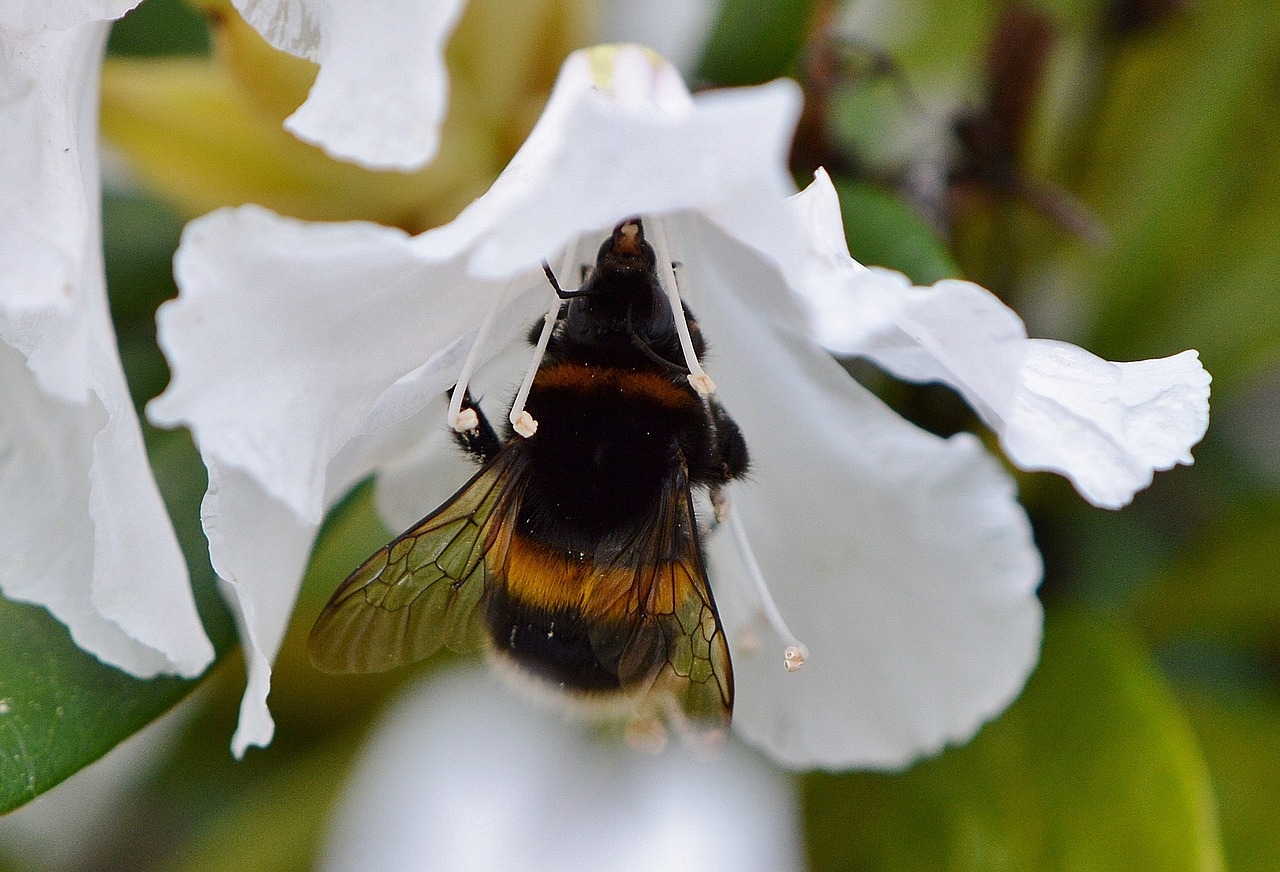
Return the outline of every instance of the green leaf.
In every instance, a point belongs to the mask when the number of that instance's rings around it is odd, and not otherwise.
[[[199,13],[181,0],[148,0],[132,10],[113,26],[107,49],[114,55],[146,55],[192,53],[208,53],[210,46],[208,28]]]
[[[1143,654],[1118,627],[1087,614],[1058,614],[1049,621],[1042,661],[1022,696],[1002,718],[984,728],[974,741],[900,774],[812,775],[805,780],[804,792],[812,868],[816,870],[1053,870],[1140,869],[1155,872],[1222,869],[1221,849],[1207,772],[1194,737],[1171,694]]]
[[[723,0],[718,17],[707,43],[697,73],[699,79],[722,86],[758,84],[788,74],[803,46],[816,0]]]
[[[944,278],[960,277],[961,272],[943,243],[914,209],[897,196],[869,185],[842,178],[833,178],[834,183],[840,198],[845,230],[852,256],[863,264],[887,267],[904,273],[917,284],[927,285]]]
[[[0,813],[29,801],[99,757],[173,705],[189,691],[193,683],[167,677],[143,682],[104,664],[74,645],[65,627],[41,608],[0,599]]]

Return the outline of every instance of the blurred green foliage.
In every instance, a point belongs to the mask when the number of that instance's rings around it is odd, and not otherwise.
[[[818,3],[813,0],[723,0],[712,32],[709,36],[695,78],[719,85],[744,85],[757,84],[785,75],[789,72],[803,48],[811,18]]]
[[[1280,19],[1271,0],[1046,0],[1015,7],[993,0],[834,4],[791,0],[725,0],[697,72],[709,84],[739,84],[798,74],[809,94],[806,154],[822,156],[840,191],[853,255],[929,282],[960,274],[986,283],[1025,315],[1032,333],[1078,342],[1111,359],[1137,359],[1197,347],[1214,377],[1215,421],[1193,467],[1165,473],[1122,514],[1101,513],[1049,476],[1021,478],[1046,562],[1047,638],[1043,661],[1020,700],[973,742],[896,774],[817,774],[801,777],[810,858],[814,869],[1057,869],[1266,870],[1280,865],[1280,681],[1280,450],[1280,409],[1257,400],[1280,382],[1280,212],[1280,114]],[[318,676],[306,666],[301,639],[329,589],[384,536],[365,487],[339,506],[324,529],[278,666],[272,705],[280,725],[276,745],[235,764],[226,751],[243,678],[235,655],[212,672],[177,749],[157,764],[138,806],[107,839],[114,869],[308,869],[344,768],[385,693],[407,677],[365,681]],[[0,601],[0,698],[22,701],[0,756],[0,808],[19,804],[85,765],[187,694],[196,682],[136,682],[80,653],[47,613]],[[168,375],[154,343],[153,311],[174,290],[168,267],[181,222],[146,197],[110,195],[104,209],[107,270],[122,354],[138,405],[161,389]],[[204,473],[187,436],[149,433],[153,461],[195,578],[201,612],[220,652],[233,650],[232,622],[218,598],[197,518]],[[208,49],[201,20],[176,0],[149,0],[116,27],[111,50],[134,54]],[[897,388],[889,399],[940,430],[937,407]],[[842,68],[822,82],[808,59],[833,46]],[[956,134],[964,122],[1000,135],[976,142]],[[1039,56],[1029,38],[1039,21],[1051,36]],[[1010,8],[1034,21],[1010,22]],[[0,857],[0,869],[27,867]],[[795,166],[803,181],[815,166]]]
[[[1222,865],[1215,810],[1206,766],[1186,718],[1142,651],[1120,627],[1094,614],[1064,610],[1050,616],[1041,664],[1017,703],[967,745],[921,763],[905,774],[810,775],[804,783],[813,870],[866,869],[905,870],[933,869],[996,870],[1072,869],[1219,870]]]
[[[145,56],[168,54],[199,54],[208,52],[210,45],[209,32],[201,15],[182,0],[148,0],[128,13],[113,26],[107,49],[111,54]]]

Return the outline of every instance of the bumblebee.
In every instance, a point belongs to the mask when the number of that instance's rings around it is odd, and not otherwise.
[[[704,488],[716,502],[721,488],[747,472],[748,452],[740,430],[715,399],[700,394],[690,382],[676,320],[639,218],[621,222],[601,246],[593,269],[578,290],[564,291],[546,267],[561,304],[524,407],[537,425],[529,436],[507,427],[501,437],[467,394],[462,407],[474,412],[472,429],[454,433],[457,443],[482,466],[448,501],[369,558],[339,586],[312,629],[308,648],[314,665],[330,672],[374,672],[420,660],[445,645],[459,652],[482,647],[508,673],[526,677],[555,692],[638,723],[670,723],[687,736],[723,736],[729,727],[735,693],[730,655],[704,565],[693,495]],[[687,309],[682,310],[694,351],[701,357],[706,344]]]

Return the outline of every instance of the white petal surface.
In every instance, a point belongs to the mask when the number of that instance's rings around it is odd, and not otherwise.
[[[232,751],[239,759],[249,746],[267,746],[273,737],[274,725],[266,704],[270,688],[271,665],[279,650],[295,601],[318,525],[300,520],[294,512],[263,492],[256,482],[239,470],[219,468],[216,464],[209,466],[209,487],[201,508],[203,526],[209,542],[211,562],[221,581],[223,594],[235,617],[244,653],[248,680],[240,711],[239,723],[232,740]]]
[[[144,678],[163,672],[194,676],[210,662],[214,653],[195,612],[185,562],[151,474],[135,414],[123,376],[108,315],[101,263],[96,142],[97,76],[107,27],[97,23],[27,35],[0,29],[0,128],[8,149],[0,168],[0,359],[0,460],[0,585],[8,597],[44,605],[68,626],[76,642],[104,661]]]
[[[708,365],[722,403],[742,428],[753,458],[749,480],[730,489],[762,569],[785,620],[809,649],[810,659],[798,673],[782,668],[782,642],[742,611],[745,572],[726,533],[709,542],[713,583],[729,633],[737,680],[736,730],[785,765],[801,768],[896,767],[967,737],[1013,700],[1038,657],[1042,613],[1034,593],[1041,565],[1011,481],[971,435],[942,440],[908,425],[853,381],[832,359],[793,329],[779,333],[736,296],[747,292],[782,297],[783,288],[745,252],[711,232],[694,241],[699,259],[683,258],[697,296],[690,300],[714,351]],[[753,652],[747,638],[754,633],[763,643]]]
[[[411,688],[376,728],[340,803],[320,868],[326,872],[416,872],[518,869],[696,872],[783,872],[803,868],[798,833],[798,816],[792,786],[757,758],[732,745],[717,761],[692,757],[677,747],[656,756],[641,755],[566,723],[556,714],[533,708],[477,670],[448,672]]]
[[[723,223],[732,234],[766,245],[783,246],[772,221],[779,199],[795,192],[784,162],[802,99],[796,85],[787,81],[690,98],[675,68],[639,46],[616,46],[576,52],[567,59],[546,108],[526,142],[492,187],[448,225],[420,236],[418,243],[438,259],[468,253],[474,274],[504,276],[566,247],[582,232],[604,232],[623,217],[696,208]]]
[[[1210,378],[1193,350],[1162,359],[1112,364],[1068,343],[1031,339],[1016,401],[1000,434],[1002,446],[1012,462],[1025,469],[1057,471],[1070,478],[1085,499],[1100,507],[1118,508],[1130,502],[1135,492],[1150,485],[1154,471],[1192,462],[1190,448],[1201,440],[1207,428]]]
[[[321,68],[307,99],[284,125],[300,139],[322,147],[330,156],[376,169],[415,170],[429,162],[438,149],[440,128],[447,108],[448,84],[443,52],[466,0],[366,0],[362,2],[323,2],[319,0],[234,0],[246,20],[277,48],[316,61]]]
[[[34,31],[46,29],[65,29],[88,23],[117,19],[136,6],[141,0],[55,0],[7,0],[0,8],[0,27],[15,30]]]
[[[318,524],[325,508],[329,463],[350,440],[366,430],[380,395],[418,367],[422,391],[429,397],[443,392],[457,374],[456,354],[448,354],[454,343],[478,322],[495,291],[477,283],[466,284],[460,266],[427,262],[413,252],[404,233],[370,224],[312,224],[284,218],[254,206],[216,212],[188,225],[175,264],[182,295],[159,311],[159,335],[174,374],[170,386],[147,410],[160,425],[190,425],[205,458],[248,472],[272,496],[311,524]]]
[[[446,424],[446,403],[441,395],[418,414],[397,427],[398,433],[384,436],[375,494],[378,512],[390,529],[398,532],[408,528],[444,502],[475,473],[478,467],[456,444]],[[500,432],[521,379],[529,362],[532,350],[524,343],[511,343],[499,359],[491,361],[471,381],[470,391],[494,427]]]
[[[828,280],[795,283],[809,310],[814,338],[836,354],[865,356],[900,378],[918,382],[939,381],[955,387],[986,418],[999,420],[1011,405],[1028,341],[1021,319],[990,292],[971,282],[944,279],[930,288],[914,288],[906,277],[890,270],[865,268],[849,256],[837,194],[827,174],[820,170],[811,184],[788,204],[807,225],[814,258],[827,266]]]
[[[967,281],[943,280],[930,287],[913,287],[904,276],[885,270],[867,270],[849,258],[839,219],[839,204],[829,179],[821,172],[807,190],[793,199],[793,207],[812,230],[815,249],[829,262],[842,260],[854,265],[845,279],[793,284],[805,300],[814,336],[823,346],[839,354],[865,356],[899,378],[921,382],[936,381],[953,386],[996,432],[1010,460],[1024,469],[1054,471],[1068,477],[1084,498],[1101,507],[1118,508],[1151,483],[1154,471],[1192,462],[1190,450],[1202,437],[1208,425],[1209,377],[1192,351],[1152,361],[1110,363],[1067,343],[1028,339],[1022,320],[989,291]]]

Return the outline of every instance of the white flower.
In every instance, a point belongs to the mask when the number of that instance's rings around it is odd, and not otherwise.
[[[96,131],[97,83],[109,17],[119,16],[133,3],[16,3],[0,11],[0,129],[4,158],[0,163],[0,380],[0,587],[9,598],[41,604],[67,625],[77,643],[104,661],[143,678],[166,672],[194,677],[209,664],[214,653],[196,614],[185,563],[149,467],[137,419],[123,375],[108,312],[102,264]]]
[[[938,381],[956,388],[997,434],[1008,459],[1023,469],[1056,471],[1069,478],[1085,498],[1099,507],[1120,508],[1151,483],[1154,471],[1192,462],[1190,451],[1207,430],[1210,378],[1193,350],[1158,360],[1112,364],[1068,343],[1029,339],[1022,321],[994,295],[969,281],[943,280],[929,288],[914,287],[900,274],[878,269],[882,281],[806,285],[798,288],[810,307],[818,341],[837,354],[865,356],[899,377],[916,382]],[[803,197],[815,228],[816,253],[835,262],[849,260],[834,189],[817,183]]]
[[[657,756],[639,755],[515,699],[481,673],[455,671],[412,686],[378,723],[340,800],[319,867],[324,872],[527,869],[586,870],[610,869],[784,872],[803,868],[798,833],[798,811],[791,785],[757,757],[736,746],[714,761],[681,750]]]
[[[101,659],[139,676],[199,674],[212,659],[212,649],[195,614],[184,562],[150,472],[110,329],[101,264],[96,121],[99,71],[109,22],[135,7],[139,0],[14,0],[0,9],[0,116],[6,148],[0,176],[0,351],[0,522],[0,587],[8,597],[43,604],[69,627],[76,641]],[[299,137],[323,146],[330,154],[378,168],[416,169],[435,155],[448,94],[442,51],[464,0],[392,0],[359,4],[241,0],[237,5],[253,25],[279,47],[317,61],[322,69],[307,101],[286,123]]]
[[[321,68],[306,101],[285,121],[285,127],[302,140],[322,147],[330,156],[376,169],[416,170],[428,163],[437,153],[440,129],[447,107],[448,86],[443,51],[466,0],[337,0],[232,0],[245,19],[276,48],[316,62]]]
[[[791,82],[691,96],[672,67],[641,48],[612,46],[570,56],[545,112],[523,148],[491,189],[450,224],[417,237],[369,224],[308,225],[252,207],[216,212],[188,226],[176,263],[181,296],[161,310],[160,335],[175,377],[148,411],[158,424],[191,426],[211,475],[203,514],[213,561],[239,617],[250,670],[235,751],[270,740],[272,725],[265,705],[270,665],[279,645],[317,527],[331,502],[372,471],[380,472],[380,504],[391,525],[402,528],[431,509],[466,477],[458,459],[444,453],[443,392],[455,381],[486,311],[503,300],[480,357],[508,348],[547,307],[549,291],[538,263],[545,257],[570,275],[622,216],[643,214],[660,258],[681,262],[680,287],[708,337],[719,398],[744,432],[753,457],[750,481],[730,489],[741,523],[785,621],[808,646],[812,660],[795,675],[783,671],[775,624],[759,620],[767,602],[753,586],[741,538],[721,533],[708,544],[710,576],[729,638],[738,685],[734,727],[778,761],[796,767],[898,766],[968,736],[1013,699],[1036,660],[1040,637],[1039,558],[1009,477],[971,434],[940,440],[903,421],[855,382],[816,344],[851,314],[868,351],[897,336],[920,361],[949,350],[957,338],[940,325],[941,345],[910,344],[898,282],[850,260],[839,233],[839,209],[824,175],[799,196],[784,167],[801,95]],[[1000,374],[1023,360],[979,343],[960,356],[944,356],[927,375],[958,383],[952,372]],[[1126,454],[1144,458],[1143,433],[1119,433]]]

